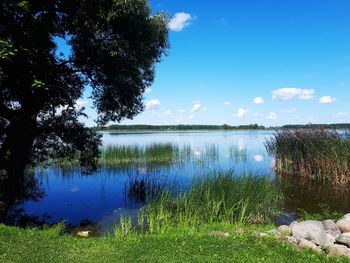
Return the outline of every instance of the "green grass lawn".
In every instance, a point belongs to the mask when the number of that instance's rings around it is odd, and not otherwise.
[[[141,235],[124,238],[107,237],[91,238],[78,238],[68,235],[59,235],[60,229],[56,227],[45,230],[23,229],[0,225],[0,262],[290,262],[349,262],[344,258],[331,258],[308,250],[296,251],[291,247],[270,238],[260,238],[250,233],[255,229],[250,228],[243,234],[235,234],[234,228],[227,226],[223,228],[213,227],[204,227],[197,231],[174,230],[162,235]],[[231,237],[208,237],[208,232],[214,229],[222,229],[231,233]]]

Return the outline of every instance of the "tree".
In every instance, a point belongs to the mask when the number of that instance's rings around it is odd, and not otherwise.
[[[62,0],[38,1],[1,0],[0,16],[0,178],[8,180],[18,180],[29,162],[41,161],[54,156],[78,156],[81,164],[86,170],[96,168],[100,142],[100,136],[79,121],[84,114],[83,109],[76,103],[88,85],[92,90],[91,98],[98,113],[97,125],[104,125],[110,121],[120,121],[126,118],[132,118],[143,110],[142,95],[146,88],[150,86],[154,79],[154,67],[168,51],[168,32],[166,16],[160,13],[152,14],[147,0]],[[69,53],[61,53],[56,44],[58,40],[67,42]]]

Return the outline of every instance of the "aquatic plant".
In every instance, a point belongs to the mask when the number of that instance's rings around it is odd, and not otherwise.
[[[234,145],[230,147],[229,153],[229,157],[235,162],[239,161],[246,162],[248,158],[247,149],[245,148],[241,148],[236,145]]]
[[[223,223],[227,223],[231,224],[235,223],[242,224],[265,223],[270,222],[277,215],[281,208],[282,202],[282,194],[276,182],[267,177],[262,176],[246,175],[237,176],[231,171],[225,172],[217,172],[208,174],[195,179],[187,192],[176,194],[172,193],[170,189],[165,189],[142,209],[142,217],[138,220],[142,222],[141,228],[146,230],[150,233],[164,233],[168,228],[175,227],[182,227],[187,228],[196,227],[204,224]],[[140,228],[140,226],[134,226],[134,228]]]
[[[163,165],[171,165],[185,160],[188,156],[188,148],[184,146],[181,150],[177,144],[167,143],[156,143],[145,146],[133,145],[118,145],[108,146],[102,149],[101,152],[100,163],[102,166],[113,167],[125,166],[144,163],[144,164]]]
[[[327,130],[317,127],[313,128],[296,130],[287,130],[277,131],[273,136],[265,142],[265,146],[270,156],[274,157],[276,161],[275,168],[278,173],[282,176],[289,175],[319,180],[325,182],[329,182],[333,184],[346,184],[350,182],[350,137],[349,133],[341,133],[334,130]]]

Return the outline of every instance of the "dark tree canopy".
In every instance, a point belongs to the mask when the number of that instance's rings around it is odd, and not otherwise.
[[[92,90],[91,96],[98,114],[97,124],[104,125],[110,121],[120,121],[126,118],[132,118],[143,110],[142,95],[146,88],[150,86],[154,79],[154,66],[168,50],[168,37],[167,18],[162,14],[152,14],[147,0],[62,0],[36,1],[2,0],[0,15],[0,178],[8,178],[13,174],[18,175],[29,161],[42,160],[54,156],[79,156],[82,165],[87,168],[94,168],[97,160],[100,137],[93,131],[85,127],[79,120],[84,115],[83,110],[76,102],[82,95],[84,90],[88,85]],[[63,55],[57,47],[57,40],[64,40],[71,49]]]

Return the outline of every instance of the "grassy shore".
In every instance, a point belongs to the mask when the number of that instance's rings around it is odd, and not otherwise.
[[[60,234],[60,227],[55,227],[44,230],[30,229],[22,229],[0,225],[0,262],[110,262],[280,262],[350,262],[344,258],[331,258],[319,253],[307,250],[297,251],[288,245],[280,243],[272,238],[258,237],[252,232],[259,230],[251,226],[242,234],[236,234],[234,225],[211,225],[203,226],[195,231],[176,229],[161,235],[139,235],[126,238],[104,237],[84,239]],[[213,230],[220,230],[227,231],[232,235],[229,237],[211,237],[207,234]]]

